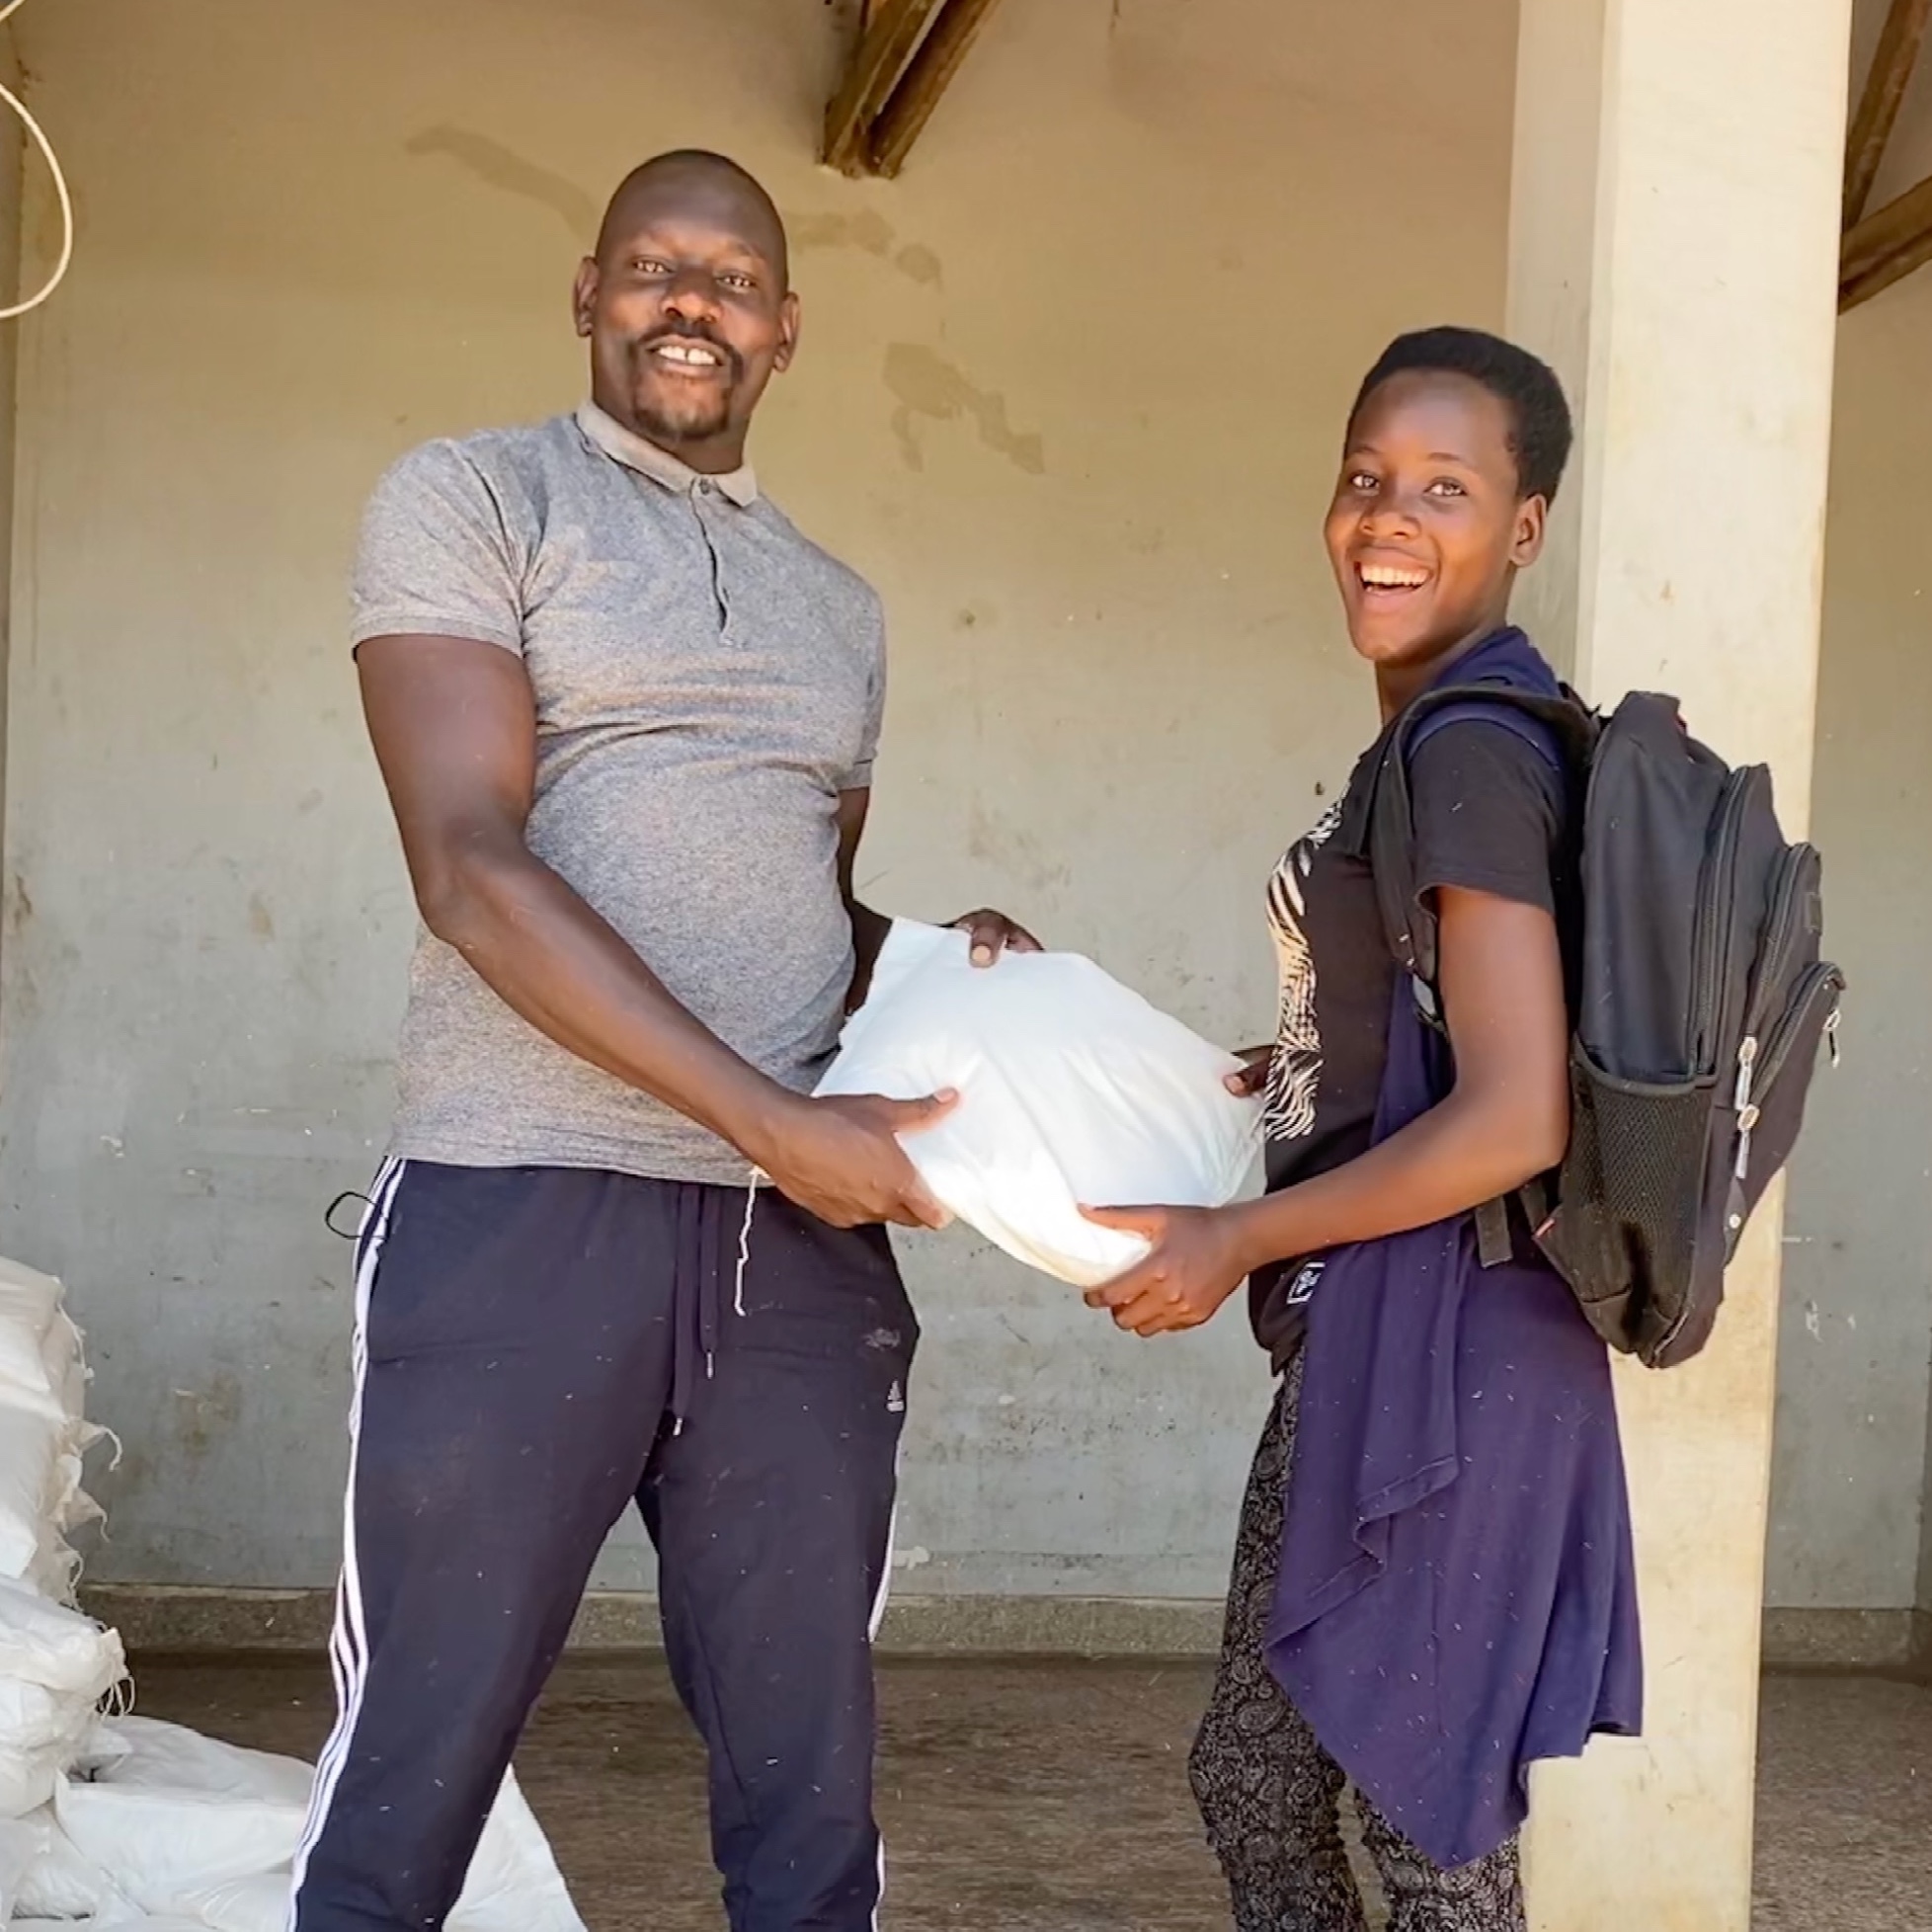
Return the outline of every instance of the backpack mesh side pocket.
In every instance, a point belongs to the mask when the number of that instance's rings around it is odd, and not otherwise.
[[[1592,1326],[1614,1348],[1640,1349],[1646,1337],[1673,1328],[1679,1311],[1637,1306],[1644,1282],[1689,1280],[1701,1210],[1696,1182],[1702,1173],[1716,1084],[1707,1079],[1667,1085],[1628,1081],[1606,1073],[1573,1043],[1570,1069],[1571,1120],[1570,1145],[1562,1172],[1560,1210],[1542,1242],[1546,1252],[1570,1282]]]

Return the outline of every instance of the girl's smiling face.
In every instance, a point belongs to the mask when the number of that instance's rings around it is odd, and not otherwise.
[[[1503,626],[1514,573],[1534,561],[1542,545],[1547,506],[1541,496],[1523,498],[1512,409],[1470,376],[1412,369],[1391,377],[1368,394],[1350,425],[1337,484],[1326,524],[1326,541],[1356,652],[1406,685]]]

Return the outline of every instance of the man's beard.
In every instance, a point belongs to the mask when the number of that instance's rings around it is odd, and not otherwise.
[[[731,402],[744,372],[742,360],[735,350],[702,327],[678,325],[656,328],[633,346],[634,395],[638,423],[653,441],[674,443],[704,441],[722,434],[731,424]],[[672,388],[680,379],[666,373],[651,354],[658,343],[674,340],[702,342],[723,358],[724,379],[721,383],[690,387],[684,394]]]
[[[661,403],[649,392],[637,396],[635,408],[639,425],[653,442],[673,444],[709,440],[723,433],[730,425],[730,390],[722,389],[686,398],[672,404]]]

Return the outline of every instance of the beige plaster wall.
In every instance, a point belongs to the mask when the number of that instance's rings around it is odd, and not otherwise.
[[[0,1004],[0,1242],[67,1274],[101,1365],[94,1406],[127,1440],[99,1576],[247,1584],[323,1580],[334,1564],[349,1303],[346,1257],[320,1217],[378,1152],[411,913],[354,704],[341,589],[360,496],[389,456],[423,437],[568,407],[581,380],[563,295],[602,193],[632,160],[674,142],[726,146],[765,176],[795,224],[806,354],[773,399],[757,447],[770,485],[808,528],[876,577],[892,610],[897,672],[865,889],[882,906],[930,916],[1001,901],[1219,1035],[1250,1037],[1271,1008],[1259,886],[1275,853],[1345,772],[1369,717],[1332,621],[1315,535],[1338,415],[1364,362],[1400,325],[1494,311],[1500,283],[1511,19],[1457,19],[1406,0],[1407,44],[1366,37],[1312,0],[1019,0],[1003,10],[898,187],[853,187],[811,165],[835,33],[818,0],[563,0],[557,5],[95,0],[22,15],[38,91],[81,196],[84,248],[64,299],[23,337],[21,542],[9,770],[8,955]],[[1117,1338],[1070,1295],[951,1237],[908,1251],[928,1336],[906,1483],[909,1584],[955,1590],[1213,1594],[1266,1380],[1239,1325],[1157,1351]],[[641,1574],[632,1538],[605,1574]]]
[[[838,30],[819,0],[558,0],[558,4],[79,0],[20,17],[35,94],[75,179],[83,249],[61,300],[23,330],[0,1000],[0,1247],[66,1272],[97,1346],[96,1410],[127,1438],[102,1577],[227,1584],[317,1583],[333,1569],[347,1376],[348,1267],[320,1213],[378,1153],[411,914],[342,650],[342,581],[361,495],[389,456],[421,438],[568,407],[581,381],[563,292],[603,193],[629,162],[671,143],[725,146],[765,176],[793,222],[808,325],[801,365],[773,394],[756,451],[770,486],[805,526],[876,578],[893,612],[896,678],[865,883],[877,904],[921,916],[1003,902],[1217,1035],[1250,1037],[1270,1010],[1258,882],[1345,771],[1370,717],[1336,630],[1315,534],[1339,414],[1366,359],[1400,326],[1501,313],[1513,12],[1389,0],[1375,31],[1318,0],[1007,0],[898,185],[849,185],[810,165]],[[906,1250],[927,1330],[907,1472],[907,1588],[1199,1596],[1218,1590],[1240,1476],[1267,1391],[1239,1324],[1153,1350],[1115,1338],[1060,1290],[952,1236]],[[1829,1605],[1907,1601],[1925,1430],[1924,1139],[1908,1062],[1910,969],[1862,842],[1832,867],[1832,918],[1860,986],[1850,1046],[1797,1194],[1788,1378],[1774,1595]],[[1879,762],[1867,732],[1917,742],[1883,663],[1906,660],[1918,544],[1855,534],[1906,526],[1918,469],[1897,385],[1927,355],[1916,287],[1856,323],[1839,462],[1853,535],[1835,538],[1818,828],[1837,855],[1872,812],[1924,812],[1924,761]],[[1902,1126],[1885,1142],[1905,1211],[1881,1234],[1858,1205],[1869,1093]],[[615,1584],[649,1575],[628,1534],[603,1571]],[[29,194],[29,258],[51,246],[45,197]]]

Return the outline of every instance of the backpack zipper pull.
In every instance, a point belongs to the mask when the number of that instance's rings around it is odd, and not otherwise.
[[[1747,1034],[1740,1044],[1737,1057],[1737,1074],[1733,1101],[1738,1120],[1738,1137],[1733,1176],[1740,1182],[1747,1178],[1751,1136],[1760,1114],[1751,1097],[1755,1065],[1760,1047],[1756,1036]]]
[[[1841,1058],[1839,1035],[1841,1016],[1841,1008],[1835,1006],[1826,1020],[1824,1029],[1827,1052],[1831,1066],[1835,1069],[1839,1067]]]

